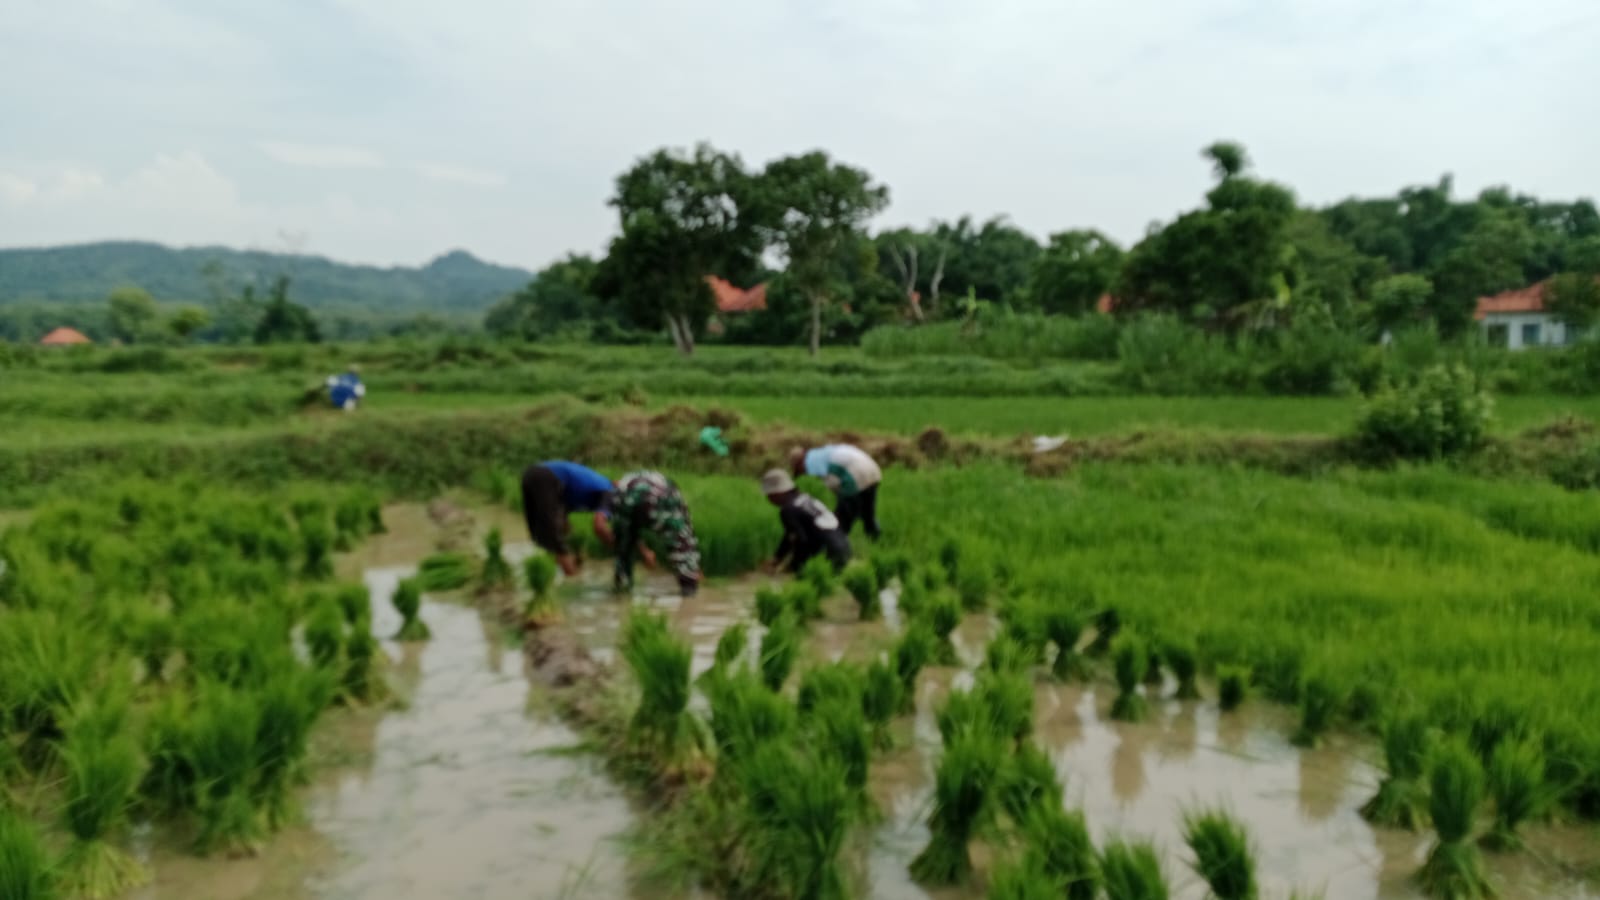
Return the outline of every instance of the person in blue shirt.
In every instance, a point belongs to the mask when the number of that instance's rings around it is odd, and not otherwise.
[[[568,514],[574,512],[598,512],[595,521],[595,533],[609,545],[611,536],[605,514],[616,487],[606,476],[580,464],[567,461],[547,461],[529,467],[522,473],[521,490],[524,515],[532,540],[540,547],[555,556],[563,572],[570,577],[578,571],[577,557],[565,539],[569,532]],[[646,556],[647,565],[653,561]]]
[[[365,396],[366,390],[365,385],[360,381],[358,367],[352,363],[344,374],[329,377],[326,382],[330,402],[333,407],[347,411],[353,411]]]

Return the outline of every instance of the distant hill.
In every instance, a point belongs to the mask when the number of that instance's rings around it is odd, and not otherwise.
[[[203,301],[212,296],[214,283],[233,295],[250,283],[262,289],[281,273],[292,276],[291,298],[314,309],[360,309],[389,312],[481,312],[503,296],[524,287],[534,276],[525,270],[486,263],[461,250],[450,252],[419,268],[348,265],[321,257],[236,250],[222,247],[176,248],[142,242],[110,242],[36,249],[0,249],[0,303],[36,301],[99,301],[118,285],[133,284],[143,288],[160,301]]]

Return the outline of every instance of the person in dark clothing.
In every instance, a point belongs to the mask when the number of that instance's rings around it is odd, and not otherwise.
[[[531,538],[538,546],[555,556],[563,572],[570,577],[578,571],[577,557],[566,540],[569,530],[568,514],[572,512],[602,512],[611,500],[615,486],[603,475],[577,463],[562,461],[548,461],[527,468],[522,474],[521,490],[524,515]],[[595,531],[603,539],[610,537],[605,530],[604,516],[597,516]]]
[[[837,517],[815,498],[798,490],[791,476],[782,470],[775,469],[766,473],[761,480],[762,488],[770,503],[778,507],[784,535],[768,567],[773,570],[784,569],[790,572],[799,572],[811,559],[820,554],[825,555],[838,571],[852,558],[850,545]]]

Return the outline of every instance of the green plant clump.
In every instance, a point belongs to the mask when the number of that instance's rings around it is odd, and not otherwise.
[[[1083,619],[1076,611],[1064,606],[1054,606],[1044,614],[1043,627],[1049,640],[1055,647],[1055,655],[1052,665],[1052,674],[1059,680],[1088,677],[1087,661],[1077,648],[1084,629]]]
[[[395,637],[398,641],[417,641],[426,640],[431,637],[430,629],[419,617],[422,599],[422,586],[416,578],[406,578],[399,582],[390,600],[402,619],[402,624]]]
[[[904,633],[891,652],[891,660],[900,685],[900,712],[907,713],[914,711],[917,692],[917,683],[920,673],[930,662],[937,652],[938,640],[930,628],[924,622],[914,622]]]
[[[1536,819],[1543,814],[1552,800],[1549,789],[1544,751],[1540,744],[1532,739],[1507,737],[1493,751],[1487,773],[1488,790],[1494,801],[1495,814],[1492,826],[1480,842],[1487,848],[1500,853],[1522,848],[1522,840],[1517,831],[1522,822]]]
[[[1135,634],[1125,632],[1114,641],[1113,657],[1116,680],[1119,691],[1111,707],[1110,714],[1113,719],[1120,721],[1138,722],[1145,717],[1147,709],[1145,699],[1139,692],[1139,686],[1148,670],[1148,657],[1144,641]]]
[[[936,639],[933,663],[942,666],[953,666],[960,663],[951,636],[961,620],[961,610],[958,600],[951,594],[941,591],[931,597],[921,618],[931,629]]]
[[[955,585],[962,609],[969,612],[980,612],[987,608],[990,593],[994,584],[994,575],[989,567],[974,560],[968,562],[960,568]]]
[[[1184,818],[1185,840],[1195,857],[1194,870],[1207,883],[1215,900],[1256,900],[1258,893],[1255,871],[1256,863],[1248,835],[1243,826],[1227,813],[1220,811],[1188,812]]]
[[[788,607],[787,602],[783,593],[771,587],[765,586],[756,589],[754,603],[757,621],[764,627],[770,628]]]
[[[1176,698],[1180,700],[1195,700],[1200,698],[1198,683],[1198,663],[1197,654],[1194,644],[1191,640],[1175,640],[1169,642],[1164,649],[1164,655],[1177,681]]]
[[[1145,841],[1130,842],[1117,840],[1108,843],[1100,854],[1099,867],[1102,883],[1107,900],[1167,900],[1169,892],[1158,855],[1153,845]]]
[[[1363,817],[1374,825],[1415,830],[1427,820],[1427,796],[1424,767],[1430,751],[1430,733],[1426,720],[1412,711],[1391,715],[1381,726],[1381,733],[1386,773],[1376,793],[1360,810]]]
[[[1224,711],[1233,711],[1243,704],[1248,695],[1250,676],[1249,670],[1239,666],[1219,666],[1217,671],[1219,706]]]
[[[1054,765],[1048,755],[1032,742],[1023,742],[1009,759],[1002,772],[999,789],[1001,806],[1014,823],[1020,825],[1026,822],[1035,807],[1042,804],[1060,807],[1062,803],[1062,792]]]
[[[826,596],[818,588],[814,580],[802,578],[789,583],[784,591],[784,606],[795,613],[802,622],[823,618],[822,600]],[[831,566],[829,570],[831,579]]]
[[[1027,854],[1037,858],[1043,870],[1055,881],[1057,888],[1056,897],[1068,900],[1095,900],[1098,894],[1100,879],[1097,858],[1083,814],[1077,810],[1067,811],[1061,802],[1036,804],[1029,810],[1022,829],[1028,847]]]
[[[879,580],[873,568],[865,563],[856,563],[846,568],[842,576],[845,587],[858,604],[861,621],[874,621],[881,617],[881,605],[879,595]]]
[[[1302,747],[1315,747],[1320,743],[1321,737],[1330,726],[1345,702],[1346,696],[1342,687],[1328,675],[1320,674],[1307,678],[1300,692],[1301,723],[1293,738],[1293,743]]]
[[[1063,895],[1058,879],[1045,870],[1043,862],[1037,854],[1025,851],[1021,856],[1003,863],[996,867],[990,877],[988,900],[1058,900]]]
[[[625,622],[619,650],[634,676],[640,691],[640,699],[630,725],[632,735],[643,751],[654,757],[660,767],[678,769],[698,746],[692,718],[688,711],[692,650],[687,642],[675,635],[663,616],[634,610]]]
[[[334,669],[339,665],[345,638],[345,617],[336,600],[326,594],[319,592],[308,597],[309,611],[304,622],[304,639],[313,661],[319,668]]]
[[[853,802],[850,778],[833,758],[805,752],[778,742],[769,742],[756,749],[737,769],[745,802],[743,830],[750,838],[743,842],[750,850],[751,881],[766,895],[819,900],[841,900],[852,895],[839,857],[858,805]]]
[[[901,685],[892,667],[882,660],[875,660],[866,668],[863,683],[862,700],[863,712],[872,728],[875,742],[880,748],[889,745],[889,726],[900,707]]]
[[[9,900],[53,900],[57,893],[52,862],[38,833],[33,825],[14,813],[6,805],[0,805],[0,897]]]
[[[831,560],[824,554],[819,554],[808,561],[799,572],[800,579],[807,583],[815,590],[819,601],[832,596],[836,587],[837,572]]]
[[[66,777],[64,785],[64,820],[74,840],[63,863],[70,893],[91,898],[111,897],[148,880],[149,872],[133,858],[110,842],[126,825],[130,807],[145,767],[136,742],[124,731],[109,731],[88,717],[69,731],[62,752]]]
[[[499,527],[492,527],[484,539],[485,558],[479,573],[479,585],[481,590],[488,592],[510,590],[514,581],[513,572],[503,553],[503,538]]]
[[[1476,754],[1462,740],[1449,739],[1434,746],[1428,765],[1429,811],[1439,839],[1417,876],[1427,894],[1448,900],[1490,897],[1493,892],[1486,879],[1477,847],[1471,838],[1475,819],[1484,794],[1484,773]]]
[[[557,561],[548,553],[536,553],[524,560],[524,573],[528,586],[536,599],[547,598],[554,583],[558,569]]]
[[[993,798],[1006,757],[1006,744],[998,737],[980,732],[964,732],[946,745],[935,773],[934,807],[929,823],[931,834],[929,843],[911,864],[911,874],[920,882],[931,886],[957,884],[967,879],[972,869],[969,847],[971,839],[985,827],[993,814]]]
[[[441,593],[460,589],[471,582],[475,568],[471,559],[464,554],[451,552],[433,554],[421,561],[417,576],[424,590],[431,593]]]
[[[769,690],[779,691],[787,679],[798,655],[803,634],[802,626],[792,611],[785,611],[762,638],[759,651],[759,665],[763,682]]]
[[[748,648],[749,634],[748,626],[743,622],[737,622],[724,630],[720,636],[714,651],[712,671],[724,672],[736,665],[744,656]]]

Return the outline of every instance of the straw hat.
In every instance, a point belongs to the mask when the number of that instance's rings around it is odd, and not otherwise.
[[[761,479],[761,486],[765,495],[770,496],[787,493],[795,489],[795,483],[789,474],[779,469],[771,469],[764,474]]]

